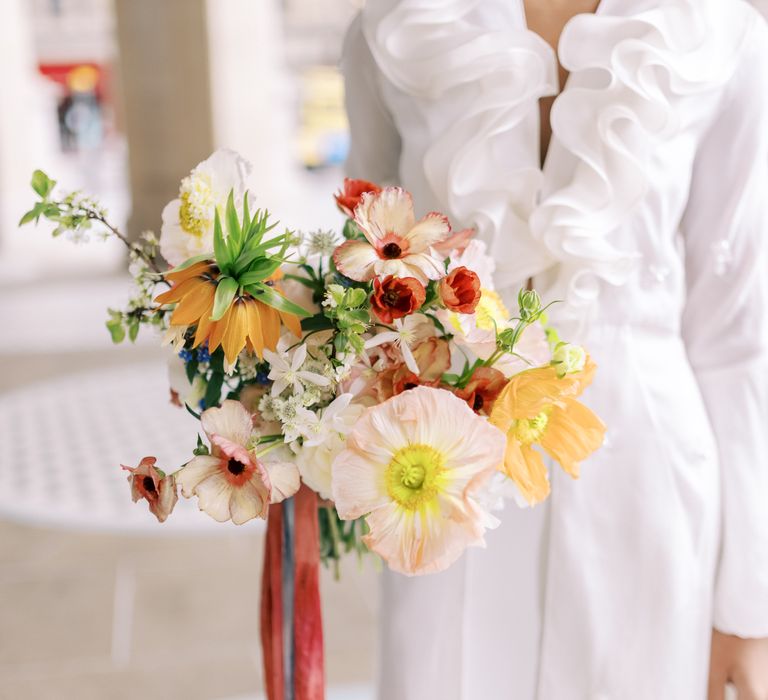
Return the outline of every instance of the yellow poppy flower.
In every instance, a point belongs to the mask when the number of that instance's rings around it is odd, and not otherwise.
[[[602,445],[606,427],[595,414],[576,399],[591,382],[596,368],[588,357],[584,369],[558,378],[557,367],[551,365],[524,371],[512,377],[495,401],[489,421],[507,435],[507,441],[503,470],[516,484],[522,494],[531,505],[541,502],[549,495],[550,487],[546,468],[541,453],[533,447],[539,446],[573,477],[578,478],[579,463]]]
[[[217,285],[218,268],[214,263],[203,261],[177,272],[166,273],[165,278],[172,283],[171,289],[157,297],[155,301],[162,304],[177,304],[170,318],[171,326],[196,326],[193,344],[195,348],[208,339],[209,352],[213,352],[221,345],[227,360],[231,365],[244,348],[262,358],[264,349],[274,350],[279,339],[281,322],[297,337],[301,337],[301,327],[299,318],[293,314],[281,311],[266,304],[244,291],[234,297],[231,304],[219,320],[213,321],[212,316]],[[273,284],[281,275],[275,275],[267,282]]]

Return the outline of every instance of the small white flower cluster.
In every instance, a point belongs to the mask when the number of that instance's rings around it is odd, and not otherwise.
[[[257,356],[244,350],[240,354],[237,361],[237,367],[240,377],[245,381],[251,381],[257,378],[258,374],[258,366],[260,361]]]
[[[66,195],[59,204],[59,213],[58,224],[52,233],[55,238],[63,234],[68,239],[75,243],[87,243],[90,239],[90,231],[94,217],[106,218],[108,212],[96,200],[77,190]],[[110,236],[108,232],[98,232],[97,237],[103,241]]]
[[[328,368],[333,369],[325,356],[317,357],[309,356],[306,343],[289,350],[289,340],[285,335],[279,342],[275,352],[266,349],[263,354],[270,366],[269,379],[273,382],[270,393],[261,398],[259,409],[266,420],[278,420],[282,425],[286,443],[291,443],[298,439],[302,431],[300,410],[306,410],[329,400],[334,390],[334,383],[329,375]]]
[[[344,446],[346,435],[363,409],[359,406],[351,404],[352,394],[346,394],[333,398],[340,375],[348,373],[355,359],[354,352],[344,357],[341,365],[335,367],[325,355],[310,356],[306,343],[290,349],[288,338],[283,337],[274,353],[265,349],[265,357],[271,368],[268,377],[273,383],[270,391],[259,400],[258,409],[263,420],[280,422],[285,442],[291,450],[305,482],[323,497],[329,498],[331,494],[331,463]]]
[[[129,255],[129,271],[134,281],[134,293],[130,298],[125,312],[129,312],[152,308],[155,294],[155,287],[161,276],[152,269],[147,261],[152,259],[157,253],[159,243],[155,234],[150,231],[145,231],[140,236],[140,241],[132,244]],[[157,325],[165,326],[162,314],[157,314]]]
[[[339,243],[338,235],[332,230],[318,230],[310,233],[308,237],[307,251],[308,255],[317,255],[323,257],[331,256]]]

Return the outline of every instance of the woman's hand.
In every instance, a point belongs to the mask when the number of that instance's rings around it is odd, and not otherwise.
[[[768,638],[754,639],[747,639],[729,635],[713,630],[710,663],[708,700],[725,700],[725,685],[730,682],[735,686],[738,700],[768,700]]]

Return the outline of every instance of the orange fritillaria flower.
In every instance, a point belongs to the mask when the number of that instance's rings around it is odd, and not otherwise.
[[[547,366],[524,371],[512,377],[494,403],[490,418],[492,424],[506,433],[507,441],[503,470],[516,484],[527,501],[532,505],[542,501],[549,495],[550,487],[546,469],[540,452],[533,448],[536,444],[561,465],[571,477],[578,478],[579,463],[602,445],[606,427],[593,412],[576,399],[592,381],[596,367],[588,357],[584,369],[558,378],[557,367]]]
[[[262,302],[247,292],[236,295],[223,316],[217,321],[212,320],[212,316],[217,285],[218,268],[214,263],[203,261],[177,272],[166,273],[165,278],[172,283],[171,289],[158,296],[155,301],[162,304],[177,304],[169,320],[172,326],[196,326],[193,347],[197,347],[207,340],[210,353],[222,346],[227,360],[231,365],[244,348],[262,358],[264,349],[274,350],[279,339],[281,322],[297,337],[301,337],[301,327],[299,318],[293,314],[280,311]],[[274,283],[282,274],[275,274],[268,282]]]

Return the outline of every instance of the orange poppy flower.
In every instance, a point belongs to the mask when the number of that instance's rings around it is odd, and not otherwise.
[[[155,301],[162,304],[177,304],[169,320],[172,326],[196,326],[193,347],[197,347],[207,339],[210,353],[222,346],[227,360],[231,365],[244,348],[262,358],[264,348],[274,350],[279,339],[281,321],[297,337],[301,337],[301,326],[299,318],[293,314],[277,310],[244,291],[235,296],[229,307],[219,320],[213,322],[212,317],[219,269],[214,263],[203,261],[177,272],[166,273],[165,278],[172,283],[171,289],[157,297]],[[269,281],[273,283],[282,275],[274,275]]]
[[[576,399],[591,382],[596,368],[588,357],[583,370],[558,377],[557,368],[551,365],[524,371],[512,377],[494,403],[489,421],[507,435],[507,441],[503,470],[516,484],[527,501],[532,505],[542,501],[549,495],[550,488],[547,470],[540,452],[533,448],[537,444],[570,475],[577,479],[579,472],[579,463],[602,445],[606,427],[595,414]]]

